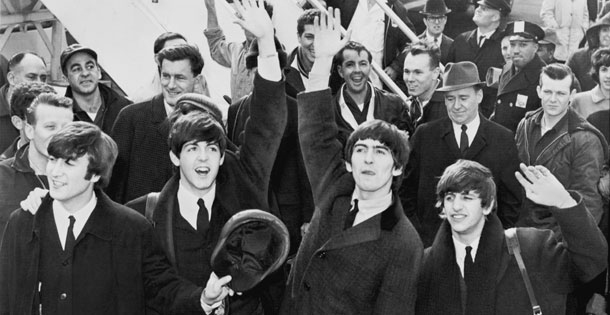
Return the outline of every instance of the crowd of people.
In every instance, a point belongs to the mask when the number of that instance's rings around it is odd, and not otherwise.
[[[321,1],[325,11],[306,3],[296,25],[297,47],[289,52],[275,35],[272,4],[262,0],[241,0],[230,3],[247,39],[241,43],[228,41],[219,25],[215,0],[204,0],[207,14],[206,36],[212,60],[231,70],[228,117],[212,99],[202,70],[209,61],[181,33],[162,33],[153,44],[159,75],[149,83],[158,94],[131,98],[101,82],[102,72],[96,51],[80,44],[69,45],[58,58],[69,87],[63,97],[46,83],[47,62],[35,52],[25,51],[8,58],[5,82],[0,92],[0,314],[529,314],[606,314],[608,293],[608,248],[610,84],[610,12],[591,17],[585,1],[544,0],[540,9],[541,25],[521,20],[506,22],[512,3],[507,0],[456,1],[428,0],[421,12],[426,29],[416,36],[404,34],[398,21],[414,29],[400,0],[386,0],[387,6],[400,21],[392,20],[374,0]],[[473,28],[458,34],[444,30],[451,12],[453,17],[472,15]],[[237,222],[260,221],[237,230]],[[247,209],[262,209],[268,217]]]

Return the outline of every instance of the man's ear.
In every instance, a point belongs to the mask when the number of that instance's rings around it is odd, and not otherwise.
[[[347,171],[351,173],[353,171],[351,165],[351,163],[346,161],[345,164]]]
[[[340,65],[337,66],[337,71],[340,77],[343,78],[344,78],[343,74],[342,73],[342,66]]]
[[[492,211],[494,207],[496,200],[492,198],[489,205],[484,210],[483,208],[483,213],[485,216],[489,215]]]
[[[540,99],[542,99],[542,92],[541,87],[539,84],[536,88],[537,94]]]
[[[101,177],[100,175],[96,174],[94,174],[94,176],[93,174],[89,180],[90,182],[95,183],[99,181]]]
[[[13,71],[9,71],[7,74],[7,81],[8,81],[10,86],[15,86],[16,84],[15,80],[16,81],[14,72]]]
[[[11,116],[11,121],[13,125],[16,129],[21,130],[24,128],[24,121],[19,117],[15,115]]]
[[[181,166],[180,165],[180,161],[179,158],[175,155],[173,151],[170,150],[169,153],[170,159],[173,164],[177,167]]]
[[[393,177],[401,175],[403,172],[403,168],[398,168],[394,167],[392,171],[392,175],[395,176]]]
[[[33,126],[26,122],[25,124],[24,122],[24,128],[26,137],[30,140],[30,141],[34,139],[34,128]]]

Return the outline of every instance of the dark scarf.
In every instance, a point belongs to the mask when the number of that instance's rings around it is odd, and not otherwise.
[[[500,267],[500,258],[503,250],[507,250],[503,245],[505,241],[503,229],[500,221],[494,213],[489,215],[482,232],[474,264],[473,282],[478,285],[468,288],[465,312],[462,313],[462,293],[460,287],[461,275],[455,259],[455,252],[450,225],[445,220],[441,225],[430,251],[430,255],[426,261],[428,266],[424,266],[424,280],[426,286],[422,293],[419,310],[421,314],[495,314],[495,308],[496,284]]]
[[[296,53],[297,60],[297,64],[299,72],[306,78],[309,78],[308,75],[311,70],[313,63],[309,65],[310,66],[306,69],[304,65],[306,64],[305,57],[304,55],[303,57],[302,49],[299,47],[297,50],[297,55]]]

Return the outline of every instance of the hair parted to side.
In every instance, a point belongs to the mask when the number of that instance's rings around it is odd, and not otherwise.
[[[440,60],[441,56],[440,49],[436,44],[431,44],[425,41],[421,41],[410,45],[407,49],[407,54],[411,54],[413,56],[421,55],[424,54],[429,56],[429,62],[430,70],[440,66]]]
[[[595,82],[599,84],[599,71],[602,66],[610,67],[610,48],[598,48],[593,54],[591,58],[592,68],[590,74],[592,78]]]
[[[321,13],[319,10],[315,9],[309,9],[307,10],[306,10],[301,14],[297,20],[297,34],[299,37],[303,34],[305,29],[305,25],[313,25],[315,17],[320,17]]]
[[[45,83],[35,82],[23,82],[18,84],[17,84],[13,90],[12,95],[10,101],[11,106],[10,110],[11,112],[11,116],[16,116],[22,119],[26,118],[27,109],[38,96],[43,93],[47,93],[56,94],[55,89],[49,85]]]
[[[85,179],[89,180],[94,175],[99,175],[100,179],[95,184],[95,188],[102,188],[106,187],[110,179],[112,173],[112,169],[116,160],[118,153],[117,145],[112,138],[103,132],[96,125],[86,122],[79,121],[69,123],[51,138],[47,151],[51,157],[73,160],[87,155],[89,163]]]
[[[158,66],[159,74],[164,60],[172,61],[173,62],[183,60],[189,60],[192,72],[194,76],[200,75],[204,65],[204,61],[200,52],[197,47],[187,44],[183,44],[164,48],[160,52],[156,54],[156,58]]]
[[[181,151],[185,144],[193,141],[197,142],[204,141],[210,144],[217,144],[220,149],[221,156],[224,155],[227,145],[225,131],[221,124],[213,117],[209,113],[196,110],[177,117],[171,128],[168,139],[170,150],[179,158]]]
[[[170,40],[178,39],[182,39],[186,42],[188,42],[184,36],[182,34],[174,32],[166,32],[157,37],[157,38],[154,42],[153,47],[153,51],[155,55],[161,51],[164,47],[166,42]]]
[[[407,132],[400,130],[394,125],[379,119],[367,121],[358,126],[350,135],[344,148],[344,156],[347,162],[351,162],[351,158],[355,144],[359,140],[365,140],[369,139],[376,140],[385,145],[390,149],[394,163],[394,168],[404,170],[409,158],[410,150],[409,138]],[[392,188],[397,189],[402,180],[402,175],[394,177]]]
[[[577,89],[576,78],[572,71],[567,65],[558,63],[552,63],[542,68],[539,79],[539,86],[542,86],[542,80],[543,76],[545,76],[552,80],[562,80],[569,76],[570,76],[571,80],[570,91]]]
[[[53,93],[42,93],[32,101],[31,105],[27,108],[26,119],[27,123],[31,125],[35,125],[36,121],[36,110],[39,105],[43,104],[56,107],[72,109],[73,105],[72,99],[62,96],[57,95]]]
[[[466,194],[470,192],[474,192],[478,194],[481,199],[481,206],[484,208],[491,206],[494,211],[496,207],[496,186],[491,171],[486,167],[477,162],[469,160],[460,159],[445,169],[437,185],[436,191],[437,197],[437,207],[442,207],[445,196],[449,193],[461,193]]]
[[[334,65],[339,66],[343,65],[344,59],[344,51],[347,50],[352,50],[357,51],[358,55],[363,51],[367,52],[369,64],[371,61],[372,63],[372,55],[370,51],[363,45],[360,43],[353,41],[348,41],[345,46],[340,49],[334,57]]]

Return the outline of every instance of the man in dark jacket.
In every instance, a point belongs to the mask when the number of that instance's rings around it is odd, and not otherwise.
[[[484,81],[489,67],[503,68],[504,60],[501,49],[501,41],[504,36],[503,31],[500,27],[502,19],[506,17],[511,10],[510,5],[507,0],[481,0],[478,7],[476,8],[473,20],[477,24],[477,29],[460,34],[455,39],[450,49],[448,58],[448,62],[470,61],[476,64],[479,72],[479,80]],[[495,108],[493,103],[498,90],[487,87],[483,87],[483,99],[481,102],[480,110],[484,117],[489,117]]]
[[[507,236],[494,210],[496,206],[495,186],[491,171],[475,161],[460,160],[446,169],[437,186],[438,201],[442,208],[443,221],[432,246],[426,250],[419,284],[416,314],[435,315],[486,314],[508,315],[517,314],[532,314],[533,302],[528,295],[519,265],[507,247]],[[577,284],[591,280],[607,266],[607,243],[593,218],[588,212],[580,195],[575,192],[568,192],[547,168],[540,166],[526,166],[521,164],[522,175],[516,171],[516,176],[531,201],[548,207],[564,232],[565,242],[556,242],[552,231],[541,229],[511,229],[520,246],[520,254],[526,269],[533,293],[542,314],[566,314],[566,296]]]
[[[513,134],[505,128],[484,118],[479,112],[478,106],[483,96],[481,86],[485,83],[479,81],[476,66],[471,62],[462,62],[446,66],[443,78],[444,86],[437,91],[444,92],[445,103],[449,117],[441,119],[419,126],[411,139],[412,150],[406,170],[406,176],[401,189],[401,199],[407,216],[418,230],[425,246],[430,246],[442,221],[438,216],[434,193],[437,181],[445,168],[459,159],[466,159],[476,161],[491,169],[498,188],[498,202],[501,207],[499,217],[505,229],[514,226],[519,216],[522,194],[521,188],[513,175],[518,168],[519,161]]]
[[[577,192],[582,196],[583,202],[596,221],[600,222],[603,213],[601,196],[597,190],[597,186],[603,165],[608,158],[608,145],[603,135],[570,107],[570,102],[575,93],[574,76],[568,65],[552,64],[542,68],[538,93],[543,107],[527,114],[520,123],[516,135],[517,146],[520,160],[527,165],[542,165],[549,169],[566,188]],[[533,204],[526,200],[527,211],[520,221],[518,226],[526,226],[550,229],[554,231],[556,237],[561,238],[562,232],[555,219],[550,213],[548,207]]]
[[[93,123],[99,127],[106,133],[110,133],[116,119],[119,113],[123,108],[132,102],[105,85],[100,83],[101,75],[101,70],[97,61],[97,53],[93,50],[85,46],[78,44],[73,44],[66,48],[62,53],[60,59],[62,71],[69,84],[65,96],[73,99],[73,108],[75,120]]]
[[[525,21],[516,21],[508,24],[504,35],[509,37],[511,54],[511,62],[506,64],[500,76],[496,103],[494,113],[490,119],[514,132],[515,132],[520,121],[528,111],[532,111],[540,107],[540,100],[537,96],[536,89],[540,75],[541,70],[545,65],[538,55],[538,41],[544,38],[544,32],[538,25]]]
[[[436,92],[436,88],[441,84],[440,79],[440,67],[439,60],[440,54],[436,45],[422,42],[411,45],[409,50],[405,59],[403,75],[409,94],[408,102],[410,110],[410,117],[415,128],[422,124],[442,118],[447,117],[447,113],[442,92]]]
[[[133,211],[110,200],[100,189],[108,182],[117,153],[116,143],[96,126],[85,122],[73,122],[62,129],[50,140],[48,148],[50,158],[46,168],[49,179],[49,194],[34,215],[22,210],[14,211],[7,225],[0,251],[0,309],[2,314],[26,314],[30,313],[61,314],[145,314],[145,304],[149,301],[158,302],[160,312],[182,314],[187,311],[203,311],[202,306],[229,292],[220,291],[218,285],[210,285],[204,290],[180,278],[169,264],[154,234],[152,225],[142,216]]]
[[[378,119],[394,124],[400,129],[412,132],[413,128],[406,104],[396,95],[377,88],[369,80],[372,70],[372,54],[366,47],[356,42],[349,41],[336,55],[334,60],[337,66],[337,72],[345,82],[333,99],[332,103],[335,110],[335,118],[339,132],[338,137],[341,142],[345,143],[350,134],[363,122]]]
[[[422,246],[413,227],[404,215],[398,197],[392,192],[393,180],[401,175],[409,150],[405,134],[386,122],[378,120],[369,121],[359,126],[349,138],[343,159],[343,147],[336,137],[337,130],[331,105],[331,94],[327,83],[333,55],[341,48],[338,12],[322,16],[329,21],[315,27],[316,59],[310,75],[311,84],[307,93],[299,94],[299,136],[310,182],[314,185],[313,189],[316,208],[310,227],[301,245],[291,272],[281,314],[408,314],[413,312],[416,282],[422,253]]]
[[[417,37],[421,40],[427,42],[430,44],[434,44],[440,49],[440,61],[442,64],[446,64],[448,60],[449,50],[454,40],[443,33],[447,22],[447,14],[451,12],[451,9],[448,9],[443,0],[427,0],[423,9],[420,14],[424,15],[424,22],[426,26],[426,30]]]
[[[52,136],[73,119],[72,106],[72,101],[67,98],[58,96],[53,93],[42,93],[28,109],[25,122],[25,134],[29,142],[17,150],[14,157],[0,162],[0,231],[3,232],[10,215],[15,209],[19,208],[19,202],[24,199],[30,191],[37,187],[46,189],[48,185],[46,170],[48,157],[47,146]]]
[[[213,114],[217,109],[204,113],[195,110],[177,119],[169,131],[170,160],[179,169],[161,190],[152,217],[155,227],[155,233],[161,239],[163,248],[179,275],[198,285],[203,286],[210,281],[220,281],[212,271],[211,257],[225,223],[239,211],[252,208],[270,210],[268,200],[270,178],[286,122],[287,111],[285,89],[278,58],[263,57],[273,53],[273,27],[267,14],[261,8],[259,18],[268,23],[260,30],[249,24],[243,24],[244,29],[260,35],[260,55],[252,93],[248,96],[251,101],[249,121],[245,126],[244,140],[238,153],[226,150],[228,141],[221,120]],[[211,311],[220,307],[229,309],[230,314],[264,314],[262,300],[268,298],[262,286],[228,299],[223,306],[214,303],[206,306]],[[194,104],[207,110],[215,106],[206,98],[194,99],[191,93],[177,100],[177,109],[172,118],[184,110],[183,106]],[[147,211],[147,194],[126,204],[144,215]],[[278,312],[271,309],[265,309],[269,313]],[[266,41],[271,41],[271,52],[268,45]]]
[[[177,99],[183,94],[193,92],[196,85],[200,84],[204,62],[198,49],[189,45],[178,45],[165,48],[157,56],[162,87],[162,94],[158,95],[147,101],[125,107],[119,114],[113,127],[111,135],[117,143],[119,150],[119,154],[107,192],[112,199],[120,203],[124,203],[153,191],[160,191],[165,183],[172,175],[172,164],[167,153],[169,149],[167,142],[169,130],[168,114],[172,112]]]
[[[288,96],[296,99],[296,95],[300,92],[304,91],[308,80],[308,76],[314,61],[315,53],[313,27],[314,18],[320,16],[320,11],[315,9],[310,9],[305,11],[297,20],[297,38],[299,45],[290,54],[288,58],[287,64],[283,71],[286,78],[286,91]]]

